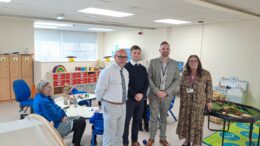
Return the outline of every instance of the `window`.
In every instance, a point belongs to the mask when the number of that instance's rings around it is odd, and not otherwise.
[[[68,31],[62,30],[53,30],[39,29],[35,29],[35,61],[50,62],[68,61],[67,60],[66,56],[77,56],[76,60],[79,61],[95,61],[97,56],[96,50],[97,42],[97,33],[91,32]]]

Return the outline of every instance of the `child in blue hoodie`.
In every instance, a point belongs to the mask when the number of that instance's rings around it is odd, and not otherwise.
[[[103,132],[103,128],[104,130],[103,125],[103,115],[101,109],[101,103],[102,102],[98,101],[99,108],[89,120],[89,122],[93,124],[92,126],[92,130],[93,130],[98,127],[100,129],[100,132],[104,133]],[[94,135],[94,144],[97,145],[96,135]],[[96,121],[98,120],[99,122]],[[95,127],[96,125],[97,127]]]

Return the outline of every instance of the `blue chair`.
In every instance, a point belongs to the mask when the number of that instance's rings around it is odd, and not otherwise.
[[[103,119],[96,119],[95,121],[94,119],[92,133],[91,146],[95,146],[95,140],[94,142],[95,136],[99,135],[103,135],[104,130],[103,123],[104,123]]]
[[[33,113],[33,103],[34,99],[30,98],[31,96],[31,92],[29,87],[25,81],[23,80],[15,80],[13,83],[13,89],[17,103],[18,101],[20,105],[20,111],[18,112],[22,113],[20,115],[20,119],[22,119],[27,115],[26,112],[29,106],[30,108],[30,113]]]
[[[82,91],[78,90],[75,88],[74,87],[71,91],[71,94],[86,94],[87,92],[86,91]]]
[[[170,104],[170,106],[168,110],[171,114],[175,121],[177,121],[177,119],[172,111],[172,107],[173,108],[176,96],[174,96]],[[161,118],[157,117],[158,120],[161,120],[159,119]]]
[[[171,114],[175,121],[177,121],[177,119],[173,113],[172,110],[175,100],[176,96],[174,96],[172,102],[170,104],[169,110],[168,110]]]

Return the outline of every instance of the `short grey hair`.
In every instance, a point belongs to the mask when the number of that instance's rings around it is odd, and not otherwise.
[[[37,91],[38,93],[42,93],[43,95],[43,91],[44,87],[46,87],[49,83],[50,85],[50,82],[45,80],[41,80],[38,84],[37,87]]]

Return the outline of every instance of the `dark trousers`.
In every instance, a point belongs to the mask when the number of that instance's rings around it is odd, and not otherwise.
[[[147,105],[147,100],[145,100],[144,103],[144,108],[142,118],[144,122],[144,127],[145,129],[149,129],[149,125],[148,120],[149,122],[148,115],[149,109],[149,105]],[[142,121],[141,119],[140,126],[139,128],[142,129]]]
[[[131,138],[132,142],[136,142],[138,139],[138,133],[139,127],[142,117],[144,106],[144,100],[142,100],[139,102],[138,102],[133,99],[128,99],[126,103],[126,114],[125,125],[123,137],[123,144],[129,144],[128,136],[129,134],[129,126],[131,118],[133,117],[132,123],[132,127]]]
[[[86,122],[85,119],[81,118],[73,120],[73,126],[72,131],[74,131],[72,142],[72,144],[73,142],[75,146],[80,146],[81,139],[84,132],[86,126]]]

